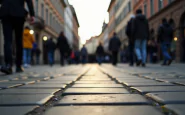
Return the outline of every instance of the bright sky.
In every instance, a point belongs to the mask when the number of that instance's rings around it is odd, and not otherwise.
[[[79,30],[79,34],[81,39],[81,43],[84,44],[86,40],[90,38],[91,36],[95,36],[100,34],[102,29],[102,27],[104,20],[107,22],[108,22],[108,15],[107,10],[109,6],[110,2],[110,0],[69,0],[69,3],[74,6],[75,10],[77,14],[78,19],[80,26]]]

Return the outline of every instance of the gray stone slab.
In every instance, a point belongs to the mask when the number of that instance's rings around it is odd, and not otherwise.
[[[21,81],[18,80],[14,81],[2,82],[3,83],[12,84],[16,84],[14,83],[19,84],[32,84],[36,82],[37,81],[27,80],[23,81],[25,80],[19,80]]]
[[[17,83],[0,83],[0,88],[3,89],[11,88],[21,86],[23,84]]]
[[[13,95],[9,94],[11,95],[5,94],[7,95],[2,94],[4,95],[0,95],[0,106],[19,106],[23,105],[21,106],[25,105],[24,106],[28,105],[33,106],[38,105],[42,105],[46,103],[48,101],[54,96],[50,94],[38,94],[22,95],[23,94],[17,95]]]
[[[53,89],[57,88],[61,88],[61,89],[66,87],[66,84],[55,84],[57,83],[52,84],[38,83],[34,84],[31,84],[22,86],[19,88],[32,88],[30,89],[34,88],[38,88],[51,89],[49,88]]]
[[[106,95],[78,95],[64,96],[61,101],[57,104],[56,103],[57,107],[59,105],[147,105],[151,103],[142,96],[137,94],[108,94]]]
[[[185,113],[185,104],[167,104],[169,105],[165,105],[164,107],[166,110],[164,111],[169,111],[167,112],[172,113],[176,115],[184,115]]]
[[[122,88],[69,88],[63,92],[63,95],[75,95],[80,94],[78,95],[83,94],[128,94],[129,93],[126,89]]]
[[[156,80],[165,82],[169,82],[173,83],[178,82],[185,82],[185,79],[156,79]]]
[[[130,80],[132,79],[125,80],[127,79],[122,80],[120,79],[117,81],[122,82],[126,82],[124,83],[129,82],[153,82],[155,80],[143,79],[134,79]]]
[[[38,106],[18,106],[10,107],[6,106],[8,107],[0,107],[1,114],[4,115],[27,115],[25,114],[29,113],[34,110],[38,108]]]
[[[159,92],[161,93],[150,93],[146,94],[146,96],[152,99],[161,104],[185,104],[185,92],[163,92],[165,93]]]
[[[104,81],[101,80],[97,81],[99,80],[95,81],[90,81],[92,80],[88,81],[76,81],[75,84],[116,84],[116,82],[108,80]]]
[[[50,80],[46,81],[41,81],[38,83],[47,84],[71,84],[73,82],[71,81],[57,81]]]
[[[174,84],[162,82],[128,82],[123,84],[130,87],[137,87],[150,86],[174,86]]]
[[[151,106],[60,106],[58,107],[54,107],[48,110],[44,115],[61,115],[61,113],[65,115],[164,115],[153,107]]]
[[[75,84],[71,87],[76,88],[123,88],[124,86],[120,84]]]
[[[185,85],[185,81],[175,81],[177,82],[173,82],[180,85]]]
[[[29,94],[27,95],[32,94],[53,94],[61,90],[62,89],[38,89],[40,88],[34,89],[28,89],[14,88],[10,88],[12,89],[0,90],[0,94]]]
[[[149,93],[152,92],[150,93],[157,92],[185,92],[185,87],[183,86],[154,86],[156,87],[150,86],[146,86],[148,87],[132,87],[133,90],[136,90],[140,92],[141,93]]]

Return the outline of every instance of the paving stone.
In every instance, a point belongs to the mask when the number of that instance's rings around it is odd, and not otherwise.
[[[150,86],[174,86],[174,84],[162,82],[127,82],[123,84],[130,87],[137,87]]]
[[[62,89],[38,89],[40,88],[34,89],[28,89],[14,88],[10,88],[12,89],[0,90],[0,94],[29,94],[27,95],[32,94],[53,94],[61,90]]]
[[[177,82],[173,82],[180,85],[185,85],[185,81],[175,81]]]
[[[120,79],[117,81],[121,82],[125,82],[123,83],[130,82],[153,82],[155,80],[143,79],[131,79],[125,80],[127,79],[122,80]]]
[[[1,114],[4,115],[25,115],[30,112],[38,108],[38,106],[18,106],[10,107],[6,106],[8,107],[0,107]]]
[[[159,93],[148,93],[146,96],[152,99],[161,104],[185,104],[185,92],[162,92],[164,93],[161,92]]]
[[[2,89],[6,89],[16,87],[23,85],[19,83],[0,83],[0,88]]]
[[[111,79],[110,78],[104,79],[97,79],[93,78],[95,79],[80,79],[80,81],[111,81]]]
[[[71,84],[73,82],[71,81],[59,81],[50,80],[46,81],[41,81],[38,83],[45,84]]]
[[[89,80],[91,81],[76,81],[75,84],[117,84],[113,81],[107,80],[106,81],[98,80],[100,81],[96,80],[98,81],[93,81]]]
[[[56,103],[57,107],[59,105],[147,105],[151,103],[142,96],[137,94],[108,94],[106,95],[76,95],[64,96],[61,101],[57,104]]]
[[[71,87],[76,88],[123,88],[124,86],[120,84],[75,84]]]
[[[173,83],[178,82],[185,82],[185,79],[157,79],[158,81],[169,82]]]
[[[63,92],[63,95],[75,95],[80,94],[78,95],[87,94],[120,94],[118,93],[123,94],[128,94],[129,93],[126,89],[122,88],[69,88]]]
[[[48,101],[54,96],[50,94],[38,94],[22,95],[23,94],[18,95],[14,95],[10,94],[11,95],[5,94],[1,94],[0,97],[0,106],[19,106],[24,105],[24,106],[28,105],[33,106],[38,105],[42,105],[46,103]]]
[[[185,111],[185,104],[167,104],[169,105],[165,105],[164,108],[167,109],[168,112],[171,113],[175,114],[176,115],[184,115]]]
[[[19,84],[31,84],[35,83],[35,81],[29,80],[19,80],[21,81],[17,80],[15,81],[1,82],[3,83],[12,84],[16,84],[14,83]]]
[[[31,84],[22,86],[19,88],[32,88],[30,89],[35,88],[39,88],[48,89],[52,88],[50,89],[61,88],[65,88],[66,86],[66,84],[55,84],[57,83],[52,84],[38,83],[34,84]]]
[[[145,87],[132,87],[133,90],[136,90],[140,92],[141,93],[149,93],[152,92],[150,93],[157,92],[185,92],[185,87],[183,86],[159,86],[151,87],[153,86],[149,86]]]
[[[163,114],[154,108],[150,106],[59,106],[51,108],[47,111],[46,112],[44,115],[61,115],[61,113],[65,115],[163,115]]]

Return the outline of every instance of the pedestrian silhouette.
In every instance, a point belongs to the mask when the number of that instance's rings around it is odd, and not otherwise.
[[[4,0],[0,0],[0,4],[2,5],[0,8],[0,19],[2,20],[2,24],[4,37],[4,49],[5,61],[5,65],[1,67],[1,70],[3,73],[10,74],[12,73],[12,67],[13,63],[12,58],[12,47],[13,35],[13,31],[15,32],[16,50],[16,72],[23,72],[23,70],[21,66],[22,65],[23,51],[23,29],[24,23],[28,13],[25,9],[24,2],[26,1],[27,5],[28,5],[29,11],[31,18],[31,22],[32,24],[34,20],[33,15],[34,17],[34,12],[32,0]]]
[[[99,45],[96,50],[96,57],[99,65],[101,65],[104,59],[104,49],[100,41]]]
[[[47,41],[46,45],[48,56],[48,61],[51,67],[52,65],[53,67],[54,61],[54,55],[56,47],[56,45],[53,40],[53,38],[51,38]]]
[[[86,48],[84,44],[81,50],[81,54],[82,64],[83,64],[87,63],[87,59],[88,53]]]

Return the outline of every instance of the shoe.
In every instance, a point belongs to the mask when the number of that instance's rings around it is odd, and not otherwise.
[[[18,73],[24,72],[24,69],[21,67],[17,67],[16,70],[17,74]]]
[[[172,61],[174,60],[170,59],[168,63],[168,66],[171,65]]]
[[[12,68],[11,66],[2,66],[0,69],[0,71],[8,75],[13,73]]]
[[[142,64],[142,67],[146,67],[146,64]]]
[[[136,66],[140,66],[142,61],[140,59],[136,64]]]

